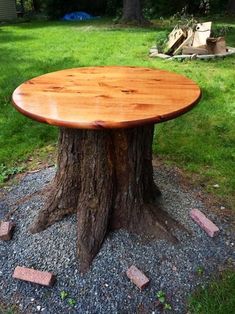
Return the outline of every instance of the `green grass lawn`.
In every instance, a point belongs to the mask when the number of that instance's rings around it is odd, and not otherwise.
[[[191,172],[199,174],[201,181],[207,190],[213,190],[213,184],[219,184],[219,188],[215,192],[232,202],[232,193],[235,188],[235,180],[232,172],[235,156],[234,147],[235,137],[233,128],[235,120],[235,76],[234,72],[235,58],[231,57],[223,60],[207,62],[203,61],[171,62],[148,58],[149,47],[155,43],[156,37],[166,32],[164,25],[158,23],[155,29],[129,28],[119,28],[107,20],[89,22],[32,22],[1,26],[0,33],[0,181],[9,174],[19,171],[17,166],[37,149],[56,142],[57,128],[37,123],[24,117],[14,110],[11,104],[11,95],[13,91],[19,84],[28,79],[47,72],[73,67],[101,65],[128,65],[145,66],[165,69],[181,73],[193,79],[201,86],[203,93],[202,101],[193,111],[177,119],[157,125],[153,151],[169,162],[174,163]],[[220,20],[219,24],[228,25],[233,28],[227,38],[229,45],[235,46],[235,24]]]
[[[205,287],[202,287],[197,290],[189,300],[189,309],[191,314],[234,314],[235,308],[235,272],[230,271],[226,271],[221,275],[219,279],[213,280],[210,284]]]

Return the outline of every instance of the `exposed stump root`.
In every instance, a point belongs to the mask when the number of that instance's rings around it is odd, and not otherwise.
[[[157,204],[160,193],[153,180],[152,155],[153,125],[127,129],[105,130],[81,130],[61,128],[59,143],[58,164],[57,172],[52,186],[52,190],[46,206],[39,214],[36,220],[29,230],[33,233],[40,232],[65,216],[77,212],[78,218],[78,252],[80,263],[80,271],[85,272],[98,252],[106,235],[109,230],[124,228],[132,232],[160,238],[166,238],[174,242],[178,241],[171,233],[171,229],[178,224],[165,212]]]

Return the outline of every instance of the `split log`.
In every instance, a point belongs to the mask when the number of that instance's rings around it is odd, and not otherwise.
[[[213,38],[211,37],[209,38],[207,38],[207,45],[209,53],[214,54],[222,54],[226,53],[227,49],[226,46],[226,42],[224,38],[224,37]]]
[[[182,53],[186,55],[188,54],[189,55],[195,54],[198,55],[207,55],[209,52],[206,46],[202,47],[184,47]]]
[[[189,29],[187,32],[187,37],[178,48],[174,51],[173,55],[177,55],[181,53],[182,53],[182,51],[184,47],[188,47],[192,46],[192,44],[194,37],[194,33],[192,29]]]
[[[178,48],[185,39],[187,37],[185,33],[182,29],[176,29],[176,28],[169,34],[167,46],[167,50],[166,53],[171,53],[177,48]]]

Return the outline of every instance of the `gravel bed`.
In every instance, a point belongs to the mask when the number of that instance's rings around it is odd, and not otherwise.
[[[182,187],[174,170],[170,171],[161,167],[155,170],[155,179],[162,192],[162,204],[166,210],[189,230],[191,234],[180,231],[176,232],[181,243],[174,245],[163,240],[143,241],[140,237],[121,230],[109,234],[89,271],[82,277],[77,270],[78,262],[76,255],[76,216],[71,216],[55,224],[39,234],[31,235],[27,230],[30,224],[45,201],[43,195],[37,193],[51,181],[55,172],[55,168],[47,168],[36,173],[26,174],[22,180],[8,191],[0,190],[3,195],[0,201],[0,220],[20,199],[22,203],[17,207],[12,217],[17,224],[12,242],[0,242],[0,299],[9,305],[17,304],[22,313],[90,313],[132,313],[161,313],[157,305],[156,293],[160,290],[166,292],[168,301],[172,306],[172,313],[186,313],[186,307],[185,303],[189,294],[196,286],[206,283],[210,275],[235,257],[231,229],[228,223],[215,215],[195,195],[194,191]],[[55,273],[57,277],[56,284],[51,288],[43,287],[12,279],[13,270],[17,265],[30,267]],[[219,226],[221,233],[214,239],[209,238],[189,217],[190,208],[199,208]],[[145,290],[141,291],[132,284],[125,275],[125,271],[133,264],[141,269],[151,280],[150,284]],[[61,291],[67,291],[70,296],[63,301],[60,296]],[[69,298],[76,300],[76,305],[69,305]],[[203,268],[203,274],[199,276],[198,268]],[[31,198],[24,197],[33,194]]]

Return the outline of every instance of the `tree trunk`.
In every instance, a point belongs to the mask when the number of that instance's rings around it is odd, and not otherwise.
[[[24,0],[20,0],[21,11],[23,15],[25,13]]]
[[[231,14],[235,14],[235,0],[230,0],[228,3],[227,9],[228,7],[228,13]]]
[[[150,22],[145,19],[142,12],[140,0],[123,0],[123,14],[121,20],[124,23],[129,23],[141,25],[142,24],[150,24]]]
[[[37,13],[39,13],[41,6],[41,2],[38,0],[32,0],[34,12]]]
[[[39,232],[69,214],[77,212],[78,220],[78,252],[80,263],[80,270],[83,272],[87,270],[91,262],[99,250],[107,233],[111,229],[125,228],[131,232],[151,236],[162,237],[177,241],[168,230],[177,223],[163,212],[157,202],[160,192],[153,180],[152,153],[153,125],[127,129],[105,130],[82,130],[61,128],[60,132],[58,162],[58,167],[56,175],[51,187],[51,193],[46,207],[42,209],[31,229],[32,233]]]

